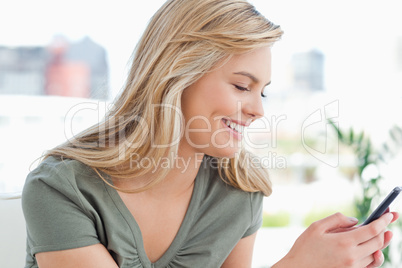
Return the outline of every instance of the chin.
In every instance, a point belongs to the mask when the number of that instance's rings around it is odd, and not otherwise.
[[[212,150],[208,150],[208,152],[205,152],[206,154],[214,157],[223,158],[234,158],[236,154],[240,152],[240,147],[228,147],[226,148],[213,148]]]

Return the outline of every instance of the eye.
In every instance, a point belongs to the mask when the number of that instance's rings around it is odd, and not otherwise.
[[[261,91],[261,96],[262,98],[266,98],[267,97],[267,93],[266,95],[265,93],[267,89],[265,86],[262,92]]]
[[[249,89],[241,86],[235,85],[234,85],[236,89],[240,90],[241,91],[251,91]]]

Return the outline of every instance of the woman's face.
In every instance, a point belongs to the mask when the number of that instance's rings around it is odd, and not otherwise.
[[[222,66],[214,68],[195,83],[184,90],[182,97],[182,110],[186,124],[185,133],[180,143],[180,150],[185,150],[191,153],[203,153],[217,157],[233,157],[240,148],[244,130],[253,121],[263,116],[262,97],[264,87],[270,83],[271,75],[271,52],[269,47],[264,47],[248,53],[234,56]]]

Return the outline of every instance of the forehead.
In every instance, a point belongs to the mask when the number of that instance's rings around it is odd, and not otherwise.
[[[226,74],[231,74],[235,73],[246,72],[251,74],[257,78],[260,82],[264,84],[268,83],[271,79],[271,51],[270,47],[263,47],[265,48],[260,48],[247,53],[238,55],[234,55],[227,63],[222,66],[222,71]]]

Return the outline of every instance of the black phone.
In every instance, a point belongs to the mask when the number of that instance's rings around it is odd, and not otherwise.
[[[402,191],[402,187],[395,187],[388,195],[373,212],[366,220],[362,225],[366,225],[377,219],[382,215],[383,215],[386,210],[395,199],[400,193]]]

